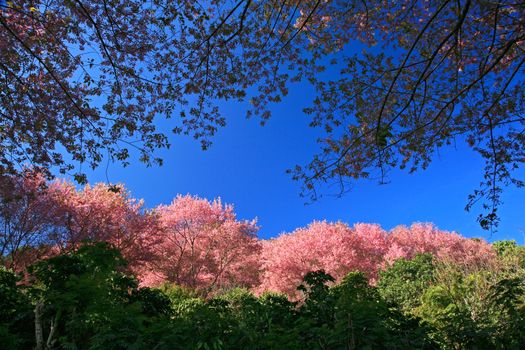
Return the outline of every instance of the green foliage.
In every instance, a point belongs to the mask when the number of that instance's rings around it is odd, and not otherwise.
[[[512,243],[502,243],[495,247],[499,254],[492,265],[478,266],[438,263],[428,254],[417,255],[412,260],[400,259],[381,272],[376,286],[371,285],[363,272],[351,272],[338,282],[322,270],[307,273],[299,287],[303,297],[298,301],[291,301],[285,295],[268,292],[258,296],[244,288],[233,288],[207,298],[190,289],[169,284],[156,289],[138,287],[136,280],[126,271],[126,264],[119,252],[108,244],[90,243],[80,247],[75,251],[39,262],[30,269],[30,278],[25,285],[11,272],[0,269],[0,338],[2,349],[97,349],[220,350],[224,349],[287,350],[377,349],[519,349],[525,342],[525,276],[515,257],[519,247]],[[40,325],[43,334],[37,338],[36,325]]]
[[[144,314],[151,317],[162,316],[169,316],[171,313],[171,302],[167,295],[166,295],[161,291],[157,289],[145,288],[139,288],[141,289],[136,289],[131,293],[130,300],[132,302],[136,302],[140,303],[142,310]]]
[[[17,285],[19,278],[12,272],[0,267],[0,343],[2,348],[9,349],[14,349],[20,347],[31,347],[32,343],[32,311],[30,302],[23,290],[23,287]]]
[[[330,281],[330,278],[319,278],[309,279],[317,284],[308,286],[308,290],[314,290],[318,293],[310,293],[299,311],[298,325],[308,349],[370,349],[384,347],[391,349],[402,349],[425,348],[427,341],[423,332],[419,332],[419,327],[418,323],[412,323],[400,313],[390,310],[380,296],[376,288],[369,285],[365,275],[359,272],[351,272],[338,284],[328,289],[319,285],[325,281]],[[323,272],[317,272],[317,277],[322,276]]]
[[[161,335],[157,347],[163,349],[295,349],[299,349],[301,344],[297,335],[291,327],[295,320],[294,303],[290,302],[285,296],[269,293],[258,298],[245,289],[236,288],[210,299],[205,299],[186,294],[182,297],[172,298],[173,318],[171,324],[164,329],[160,331]]]
[[[15,274],[3,268],[0,268],[0,309],[3,311],[0,314],[0,323],[5,324],[11,321],[13,317],[17,313],[18,309],[23,303],[24,296],[22,295],[20,289],[16,286],[17,279]]]
[[[75,252],[57,256],[40,262],[31,267],[30,271],[34,279],[33,295],[37,306],[41,304],[42,312],[40,322],[44,330],[47,347],[79,349],[121,349],[144,348],[146,329],[148,318],[169,314],[169,303],[168,298],[155,291],[144,289],[138,289],[136,279],[124,273],[126,265],[119,251],[104,243],[84,244]]]
[[[193,298],[199,298],[199,293],[186,287],[173,284],[169,283],[165,283],[158,288],[158,289],[162,294],[166,296],[172,305],[178,304],[180,301]]]
[[[18,340],[16,336],[10,332],[9,328],[5,325],[4,324],[0,324],[0,342],[5,349],[16,349],[18,345]]]
[[[433,281],[434,277],[434,264],[432,255],[428,254],[418,254],[412,259],[408,259],[402,258],[397,260],[390,266],[379,273],[379,280],[377,284],[378,290],[382,298],[391,305],[399,308],[405,313],[409,313],[416,307],[420,305],[420,297]]]
[[[523,276],[507,277],[505,272],[496,273],[489,270],[463,271],[454,266],[446,267],[438,281],[423,293],[421,306],[414,311],[427,324],[432,328],[430,335],[443,349],[474,348],[479,349],[519,349],[521,344],[525,342],[524,306],[523,302],[524,290],[524,281]]]
[[[508,252],[513,250],[518,246],[515,240],[503,240],[495,242],[494,242],[492,246],[499,256],[503,256],[504,255]]]
[[[513,240],[504,240],[498,241],[493,243],[493,248],[497,253],[499,257],[506,261],[516,265],[522,268],[525,268],[525,246],[520,246]]]

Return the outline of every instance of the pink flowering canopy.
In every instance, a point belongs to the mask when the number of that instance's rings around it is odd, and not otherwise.
[[[258,283],[258,276],[260,243],[255,234],[258,230],[255,221],[238,221],[231,205],[223,205],[219,198],[213,201],[187,195],[175,198],[171,204],[166,206],[162,205],[155,209],[160,221],[159,242],[155,245],[153,253],[154,257],[141,277],[143,284],[150,285],[166,281],[207,291],[223,286],[239,286],[252,287]]]
[[[0,232],[0,256],[7,267],[17,270],[33,262],[46,254],[47,249],[42,249],[49,241],[53,234],[56,217],[52,214],[54,210],[47,192],[46,179],[39,173],[26,171],[19,177],[1,177],[0,182],[0,217],[2,230]]]
[[[39,172],[26,171],[23,176],[10,178],[4,181],[2,214],[5,230],[0,235],[0,243],[2,247],[2,256],[9,254],[13,267],[22,267],[35,260],[28,257],[33,256],[55,254],[65,250],[74,249],[83,241],[103,241],[111,243],[121,250],[130,263],[148,258],[148,247],[154,239],[156,221],[154,215],[143,208],[143,203],[132,198],[122,185],[113,186],[102,184],[98,184],[92,187],[88,185],[79,191],[71,182],[57,180],[49,183]],[[26,251],[24,260],[17,256]]]
[[[449,260],[464,264],[479,263],[492,258],[494,253],[490,245],[486,241],[469,239],[452,232],[440,231],[430,224],[415,224],[410,227],[399,226],[388,232],[374,224],[356,224],[353,228],[341,222],[332,223],[324,222],[314,222],[306,227],[263,242],[261,284],[256,291],[272,290],[285,293],[292,297],[297,297],[296,286],[300,284],[305,274],[311,271],[323,269],[338,281],[351,271],[363,271],[373,284],[379,270],[399,258],[410,258],[419,253],[433,253],[438,259]]]
[[[448,259],[458,263],[471,264],[481,263],[494,254],[490,245],[482,240],[472,239],[468,239],[454,232],[441,231],[431,224],[416,223],[409,227],[403,226],[399,226],[393,229],[389,234],[389,248],[384,261],[391,262],[401,257],[406,258],[410,258],[419,253],[431,253],[440,259]]]
[[[148,247],[154,239],[156,219],[152,213],[143,209],[143,202],[133,199],[123,185],[108,185],[100,183],[92,187],[87,185],[79,192],[72,183],[62,181],[54,181],[49,186],[48,191],[56,211],[55,215],[62,221],[55,237],[55,244],[66,249],[73,247],[86,240],[109,242],[122,251],[125,258],[132,264],[136,261],[145,260],[148,256]]]
[[[143,286],[150,286],[171,283],[192,288],[208,294],[220,289],[241,286],[260,293],[268,290],[282,292],[295,299],[298,295],[296,289],[307,272],[323,269],[338,281],[351,271],[363,271],[371,283],[375,283],[378,271],[400,258],[412,258],[418,253],[432,253],[438,260],[467,265],[487,263],[496,255],[491,246],[483,240],[469,239],[453,232],[441,231],[431,224],[416,223],[409,227],[399,226],[388,232],[376,224],[357,223],[352,227],[342,222],[316,221],[305,227],[269,240],[261,240],[256,236],[259,229],[255,220],[238,220],[232,205],[222,203],[220,199],[210,200],[188,195],[176,197],[171,204],[159,206],[151,210],[145,209],[142,201],[134,199],[123,185],[98,184],[78,189],[70,182],[62,180],[48,182],[40,173],[28,170],[21,176],[2,178],[0,182],[0,223],[0,251],[3,265],[21,272],[28,265],[40,259],[78,248],[85,241],[98,241],[109,242],[120,250]]]

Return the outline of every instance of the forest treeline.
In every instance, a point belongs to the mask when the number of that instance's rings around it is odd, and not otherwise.
[[[501,241],[492,245],[498,256],[490,263],[468,265],[440,261],[430,254],[417,254],[412,259],[401,258],[379,271],[376,283],[371,284],[363,272],[350,270],[339,282],[322,270],[308,272],[296,289],[299,295],[293,301],[283,293],[267,292],[257,295],[244,288],[230,287],[205,298],[198,290],[166,283],[154,288],[139,286],[119,251],[107,243],[86,243],[73,251],[42,260],[29,267],[26,279],[22,281],[6,268],[0,270],[0,341],[3,349],[378,349],[520,349],[525,342],[524,277],[525,249],[511,241]]]
[[[0,300],[0,335],[2,347],[18,349],[317,349],[411,348],[430,349],[520,349],[525,342],[525,269],[525,248],[512,241],[488,242],[440,230],[430,224],[419,223],[386,231],[378,225],[317,222],[268,240],[259,239],[257,221],[238,219],[231,205],[187,195],[176,197],[171,204],[148,209],[121,185],[100,184],[77,189],[72,183],[62,180],[48,181],[39,173],[28,171],[23,176],[3,177],[0,182],[1,257]]]

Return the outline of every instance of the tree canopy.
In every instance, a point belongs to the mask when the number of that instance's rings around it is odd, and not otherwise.
[[[271,116],[269,104],[283,100],[292,82],[305,81],[314,85],[318,95],[304,111],[311,116],[311,126],[321,128],[320,152],[308,163],[291,168],[293,178],[302,182],[305,195],[313,199],[323,192],[322,183],[335,182],[343,194],[356,179],[369,178],[385,181],[391,168],[414,170],[428,167],[437,149],[457,141],[465,142],[484,158],[486,166],[480,187],[468,198],[467,210],[481,199],[485,210],[478,220],[485,229],[498,222],[497,209],[505,185],[524,185],[514,172],[525,160],[523,127],[525,40],[525,8],[521,2],[472,0],[408,1],[274,0],[150,1],[106,0],[84,1],[37,0],[0,2],[0,75],[2,83],[0,108],[0,172],[12,173],[26,163],[72,173],[81,183],[87,179],[81,165],[97,167],[104,157],[127,164],[135,153],[146,164],[161,163],[154,150],[169,146],[169,136],[155,123],[161,118],[171,119],[173,132],[193,135],[207,149],[214,134],[228,120],[215,103],[220,100],[250,101],[249,115],[260,115],[262,123]],[[322,73],[334,68],[339,74]]]
[[[511,242],[498,244],[493,248],[486,240],[466,238],[454,232],[443,231],[430,224],[416,223],[408,227],[398,226],[388,231],[375,224],[360,223],[351,226],[343,222],[318,221],[268,240],[257,238],[259,229],[256,220],[238,220],[232,204],[222,204],[221,199],[209,200],[189,195],[176,197],[170,204],[148,209],[122,185],[109,186],[105,184],[87,185],[82,189],[76,189],[73,183],[63,180],[46,181],[42,175],[27,174],[11,178],[0,190],[0,264],[21,273],[30,265],[40,260],[75,251],[88,242],[103,242],[113,245],[128,262],[127,268],[135,274],[142,286],[158,286],[164,283],[172,283],[193,289],[204,295],[212,295],[221,290],[236,286],[262,292],[270,290],[285,293],[293,298],[298,296],[296,288],[306,273],[317,270],[324,270],[339,281],[352,270],[361,271],[372,282],[377,280],[379,270],[400,258],[410,259],[420,253],[431,253],[439,261],[447,261],[466,266],[488,263],[500,252],[513,256],[522,251]]]
[[[371,285],[363,271],[351,270],[338,280],[323,270],[308,271],[294,287],[298,293],[297,301],[290,300],[283,294],[268,292],[256,295],[245,289],[234,286],[204,298],[194,291],[174,284],[166,284],[159,288],[139,287],[134,276],[125,270],[126,262],[117,249],[106,243],[86,243],[72,251],[39,261],[29,268],[29,278],[22,282],[13,272],[0,268],[0,339],[5,349],[195,349],[316,349],[320,350],[386,348],[391,349],[520,349],[525,339],[525,320],[524,316],[525,272],[511,256],[523,259],[523,251],[513,249],[502,252],[491,263],[466,265],[435,260],[430,254],[417,255],[411,259],[402,258],[382,268],[378,283]],[[502,246],[512,247],[512,242],[502,242]]]

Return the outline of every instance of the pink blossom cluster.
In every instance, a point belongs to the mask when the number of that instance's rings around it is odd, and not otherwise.
[[[114,185],[98,184],[94,186],[86,186],[79,191],[71,182],[59,180],[48,183],[43,175],[29,171],[15,179],[2,179],[1,187],[3,200],[0,210],[0,215],[4,225],[4,232],[0,233],[0,245],[3,256],[8,256],[7,265],[19,271],[36,259],[74,249],[83,241],[103,241],[111,243],[122,251],[131,266],[148,258],[151,247],[155,240],[156,226],[157,221],[154,214],[143,208],[143,202],[133,199],[122,185]]]
[[[166,281],[207,291],[220,287],[239,285],[247,287],[253,287],[258,283],[259,259],[261,244],[255,235],[258,230],[255,220],[251,221],[238,221],[231,205],[223,205],[220,199],[210,201],[189,195],[183,196],[178,195],[169,206],[161,205],[155,209],[160,221],[158,235],[159,243],[153,247],[153,259],[147,263],[140,277],[143,285],[153,285]]]
[[[28,170],[22,177],[1,179],[0,184],[1,197],[0,216],[5,228],[0,234],[0,261],[9,267],[21,271],[37,260],[74,249],[86,241],[106,241],[118,248],[129,263],[129,268],[139,279],[142,285],[152,286],[166,282],[179,284],[208,292],[220,287],[234,286],[255,287],[259,280],[261,242],[255,237],[258,230],[255,220],[247,221],[237,220],[232,205],[223,205],[220,199],[210,201],[189,195],[176,197],[170,205],[161,205],[151,210],[144,209],[143,202],[133,198],[123,185],[98,184],[77,189],[73,183],[62,180],[47,182],[43,175]]]
[[[342,222],[316,221],[305,227],[269,240],[257,239],[258,228],[256,221],[238,220],[232,206],[222,203],[219,198],[212,201],[194,196],[178,196],[168,205],[161,205],[151,210],[144,209],[143,202],[133,198],[123,185],[99,184],[78,189],[72,183],[61,180],[49,182],[40,174],[26,172],[21,178],[0,180],[0,216],[4,229],[0,234],[0,244],[2,263],[19,271],[37,260],[76,248],[83,241],[106,241],[119,248],[143,286],[156,286],[163,283],[172,283],[197,289],[206,293],[234,286],[242,286],[260,293],[268,290],[282,292],[293,298],[297,296],[296,289],[307,272],[323,269],[338,280],[353,270],[363,271],[374,284],[378,271],[399,258],[410,258],[419,253],[431,253],[438,259],[463,264],[477,264],[486,262],[495,255],[490,244],[483,240],[468,239],[456,233],[438,230],[433,224],[417,223],[409,227],[399,226],[388,232],[376,224],[357,223],[352,227]]]
[[[260,292],[271,290],[285,293],[292,297],[296,296],[296,286],[300,284],[303,277],[307,272],[322,269],[338,280],[351,271],[356,270],[364,272],[373,284],[379,270],[398,258],[411,258],[418,253],[431,253],[439,259],[468,264],[483,262],[495,256],[490,244],[482,240],[468,239],[454,232],[441,231],[431,224],[423,223],[416,223],[409,227],[399,226],[388,232],[382,229],[379,225],[359,223],[351,227],[344,223],[330,223],[323,221],[312,223],[306,227],[264,242],[263,244],[261,282],[256,291]]]

